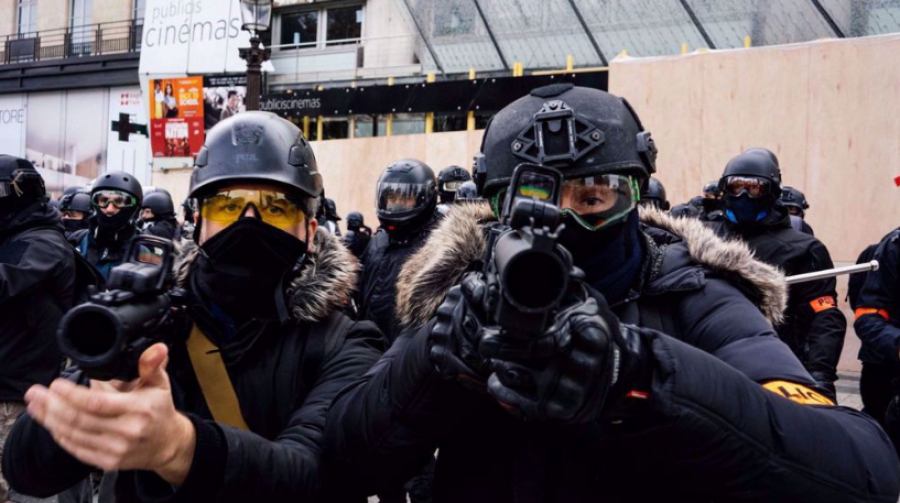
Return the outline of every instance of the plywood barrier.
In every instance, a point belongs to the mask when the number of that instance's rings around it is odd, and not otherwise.
[[[455,163],[470,171],[474,155],[479,151],[482,131],[456,132],[340,140],[311,142],[322,175],[327,196],[334,199],[341,217],[352,211],[360,211],[364,216],[367,225],[374,229],[379,226],[375,211],[375,186],[380,173],[394,160],[409,158],[419,159],[432,167],[436,174],[445,167]],[[154,170],[152,185],[170,190],[177,207],[187,195],[191,173],[190,169],[173,169],[165,172]],[[341,222],[342,230],[346,226]]]
[[[780,159],[785,183],[804,191],[811,205],[806,217],[820,239],[827,245],[835,262],[853,262],[864,247],[880,238],[900,223],[900,191],[892,181],[900,172],[900,66],[892,63],[900,51],[900,35],[825,41],[793,45],[721,51],[662,58],[618,58],[610,68],[610,92],[628,98],[654,136],[659,148],[659,175],[673,203],[680,203],[699,193],[704,183],[718,178],[728,160],[746,148],[760,146],[773,150]]]

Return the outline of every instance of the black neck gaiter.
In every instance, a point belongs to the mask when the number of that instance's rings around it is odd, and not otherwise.
[[[303,265],[307,246],[305,242],[284,231],[255,218],[241,218],[200,245],[201,251],[195,271],[200,292],[208,302],[212,302],[237,322],[242,323],[254,319],[266,319],[275,317],[278,313],[278,302],[283,303],[287,276]]]
[[[583,270],[586,276],[586,282],[602,294],[611,305],[625,297],[636,278],[643,261],[643,249],[640,243],[640,232],[637,211],[633,211],[625,220],[608,228],[595,231],[588,230],[572,219],[566,219],[566,227],[562,232],[558,242],[572,253],[574,265]]]

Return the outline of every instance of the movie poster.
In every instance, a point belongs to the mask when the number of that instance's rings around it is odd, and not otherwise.
[[[219,76],[205,76],[203,80],[204,106],[204,122],[206,130],[208,130],[224,119],[246,111],[246,104],[247,84],[246,75],[223,75]]]
[[[181,78],[151,80],[150,85],[149,107],[151,120],[151,143],[154,157],[191,157],[198,153],[204,141],[204,114],[203,81],[202,76]]]

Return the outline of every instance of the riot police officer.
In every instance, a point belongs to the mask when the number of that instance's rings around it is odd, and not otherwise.
[[[812,235],[814,235],[813,230],[805,220],[805,211],[810,207],[803,192],[795,188],[791,187],[785,186],[780,199],[781,204],[787,209],[790,214],[790,222],[793,229]]]
[[[848,293],[855,316],[854,328],[862,343],[858,356],[863,365],[860,380],[860,392],[865,411],[881,423],[893,441],[896,448],[900,451],[900,329],[894,321],[900,313],[900,228],[886,235],[878,244],[870,246],[862,253],[858,262],[866,262],[873,259],[880,261],[878,270],[851,277]]]
[[[321,445],[326,409],[337,393],[360,377],[381,353],[381,335],[371,323],[354,323],[340,312],[355,285],[357,264],[336,237],[318,229],[314,216],[323,181],[312,150],[297,126],[268,112],[246,112],[221,122],[209,131],[191,178],[190,197],[196,200],[201,215],[195,238],[198,245],[175,270],[176,283],[187,291],[186,318],[166,340],[150,347],[141,356],[138,381],[129,383],[91,381],[89,389],[60,378],[48,388],[34,386],[28,391],[29,413],[18,419],[6,448],[14,462],[4,459],[3,472],[17,492],[39,496],[52,495],[86,477],[94,467],[119,471],[114,495],[120,501],[329,501],[329,478],[340,474],[326,469]],[[70,377],[88,384],[77,372]]]
[[[898,461],[879,426],[864,414],[834,406],[772,328],[786,302],[783,278],[776,269],[755,260],[743,243],[722,241],[695,219],[674,219],[650,208],[643,212],[643,226],[654,226],[661,239],[642,231],[636,210],[640,184],[655,170],[656,147],[627,103],[602,91],[560,84],[534,90],[498,113],[487,128],[476,175],[488,203],[455,206],[399,275],[398,314],[409,327],[363,380],[337,398],[330,408],[325,447],[349,465],[342,473],[348,486],[371,492],[410,475],[438,449],[434,489],[434,502],[560,501],[799,501],[892,499],[898,496]],[[559,210],[564,224],[556,257],[571,255],[578,269],[558,308],[549,311],[546,324],[498,327],[496,303],[509,298],[483,272],[497,208],[502,207],[515,167],[524,164],[550,165],[565,177]],[[512,278],[506,286],[541,288],[542,270]],[[551,189],[523,187],[514,197],[546,197]]]
[[[761,153],[758,149],[746,152],[734,158],[727,164],[720,180],[725,210],[725,220],[711,224],[721,237],[740,237],[746,242],[760,260],[779,267],[787,276],[834,268],[833,263],[825,246],[813,236],[791,229],[788,210],[778,202],[782,193],[780,169],[772,154]],[[819,384],[827,388],[833,395],[837,364],[842,350],[847,322],[837,306],[836,282],[835,278],[828,278],[789,286],[789,301],[785,315],[785,322],[777,328],[779,336],[788,344]]]
[[[136,226],[143,197],[143,191],[139,182],[133,175],[123,172],[109,172],[99,176],[93,183],[90,194],[91,202],[94,213],[89,219],[88,228],[74,233],[70,236],[70,240],[87,260],[103,277],[108,279],[110,269],[120,264],[124,257],[129,241],[138,231]]]
[[[458,189],[464,183],[472,179],[468,171],[459,166],[451,165],[441,170],[438,175],[437,182],[439,197],[439,203],[443,205],[454,204]]]
[[[157,189],[157,190],[145,196],[142,205],[141,217],[144,223],[142,233],[156,236],[171,240],[177,240],[180,236],[180,231],[178,223],[175,217],[174,204],[171,196],[168,191]]]
[[[477,191],[477,185],[472,181],[467,181],[462,184],[457,190],[455,198],[455,202],[460,202],[467,201],[465,202],[477,201],[479,198]]]
[[[687,203],[676,206],[671,210],[672,216],[681,217],[697,218],[703,221],[716,221],[721,219],[723,214],[721,207],[721,191],[718,185],[718,181],[712,181],[703,186],[702,195],[694,197]]]
[[[62,222],[66,232],[67,239],[70,239],[76,232],[88,228],[89,222],[89,218],[92,212],[92,208],[89,194],[80,190],[81,189],[77,190],[61,198],[59,204],[59,211],[61,212]]]
[[[365,225],[363,215],[359,212],[354,211],[348,214],[346,221],[347,225],[347,232],[344,238],[344,243],[348,248],[357,258],[361,257],[366,248],[371,240],[372,232],[371,228]]]
[[[421,247],[436,221],[437,190],[434,172],[426,163],[413,159],[403,159],[394,162],[385,169],[377,183],[376,211],[381,227],[373,237],[360,260],[364,266],[360,280],[358,297],[359,319],[374,321],[391,342],[401,330],[395,310],[397,281],[401,269],[409,257]]]
[[[28,388],[35,384],[48,385],[59,374],[61,354],[54,339],[59,321],[73,303],[76,284],[74,252],[65,239],[59,213],[47,203],[45,185],[41,176],[28,160],[0,154],[0,321],[0,432],[0,462],[18,464],[19,459],[3,449],[3,444],[16,417],[25,410],[24,396]],[[0,501],[7,502],[9,486],[0,474]]]
[[[642,188],[640,204],[642,206],[652,206],[664,211],[668,211],[670,208],[670,204],[666,196],[666,190],[662,183],[656,178],[651,176],[646,184]]]

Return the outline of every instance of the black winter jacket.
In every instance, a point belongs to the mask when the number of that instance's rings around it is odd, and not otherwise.
[[[784,323],[776,328],[778,334],[791,348],[817,380],[830,383],[837,379],[836,369],[843,346],[847,323],[843,313],[838,309],[835,277],[821,280],[795,284],[789,287],[789,299]],[[776,205],[774,211],[757,225],[750,227],[733,227],[726,220],[707,224],[720,236],[726,238],[739,237],[745,241],[758,259],[777,267],[789,276],[834,268],[827,249],[820,241],[811,235],[792,229],[787,209]]]
[[[169,368],[176,408],[186,413],[196,427],[197,441],[191,469],[183,485],[176,491],[151,472],[121,472],[115,486],[116,501],[246,502],[251,501],[329,501],[331,474],[321,461],[325,413],[335,395],[348,384],[359,378],[381,354],[384,339],[372,323],[355,323],[338,312],[355,284],[356,272],[355,260],[336,238],[321,230],[316,235],[317,252],[290,287],[293,322],[282,326],[276,320],[251,322],[238,330],[220,350],[250,432],[234,428],[213,421],[192,368],[185,346],[186,332],[171,343]],[[3,473],[17,492],[44,497],[60,492],[86,477],[92,468],[78,462],[55,444],[47,431],[25,414],[18,420],[7,442],[3,462]],[[223,329],[202,302],[193,302],[189,310],[191,321],[214,341]],[[191,286],[191,264],[197,254],[195,249],[180,267],[179,278]]]
[[[173,217],[160,219],[154,222],[148,227],[142,231],[142,233],[159,237],[170,240],[175,240],[180,237],[180,231],[177,220]]]
[[[25,392],[33,384],[48,384],[60,374],[61,354],[56,343],[56,329],[61,318],[72,305],[75,292],[75,263],[74,252],[65,239],[59,212],[46,204],[40,203],[26,209],[0,229],[0,402],[22,401]]]
[[[357,295],[358,319],[373,321],[391,343],[402,330],[395,312],[396,306],[397,282],[401,269],[409,258],[420,249],[425,242],[436,221],[432,220],[419,231],[411,234],[402,239],[391,238],[387,231],[380,229],[371,239],[360,260],[363,266]]]
[[[674,336],[643,328],[639,330],[653,370],[651,393],[644,412],[619,424],[603,421],[569,426],[523,422],[506,413],[495,401],[440,378],[429,358],[427,339],[434,321],[405,332],[362,380],[342,392],[330,409],[326,433],[326,453],[344,464],[349,486],[373,493],[409,478],[438,450],[434,487],[434,502],[563,502],[672,501],[895,502],[900,491],[897,457],[882,430],[871,418],[855,410],[829,405],[800,363],[774,333],[769,320],[777,320],[786,300],[783,278],[771,267],[754,260],[743,243],[725,243],[693,219],[672,219],[656,211],[643,211],[648,226],[643,276],[627,299],[612,309],[625,322],[670,328]],[[488,218],[489,210],[454,209],[400,276],[398,310],[405,320],[417,325],[430,318],[449,287],[484,256],[485,240],[478,220]]]
[[[108,280],[111,269],[121,264],[125,258],[130,240],[138,232],[136,228],[129,225],[116,232],[111,232],[99,227],[97,215],[90,216],[89,228],[72,233],[68,238],[69,241],[106,281]]]
[[[855,330],[862,343],[858,359],[867,364],[878,364],[900,371],[900,325],[897,320],[900,319],[900,228],[885,236],[875,250],[873,258],[879,261],[879,270],[866,273],[866,277],[856,301],[856,320],[854,324]]]
[[[353,254],[358,258],[362,257],[372,237],[372,230],[368,227],[364,226],[357,229],[349,228],[343,238],[344,239],[344,243]]]

